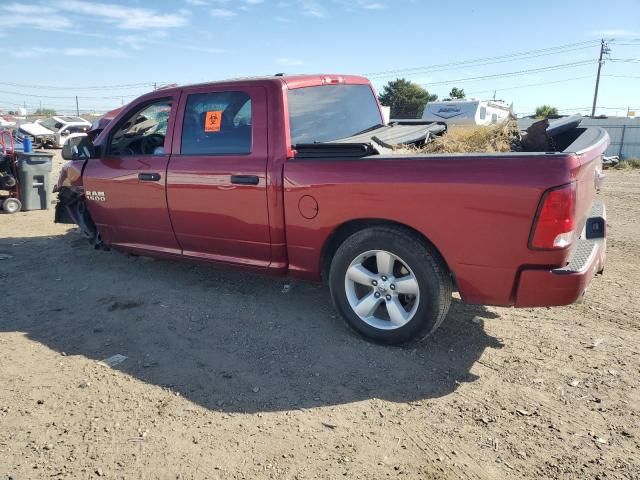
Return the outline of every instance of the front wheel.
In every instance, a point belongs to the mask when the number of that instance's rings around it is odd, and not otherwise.
[[[338,310],[349,325],[360,334],[379,343],[398,344],[423,338],[433,332],[442,323],[450,306],[452,289],[452,283],[447,267],[435,250],[418,237],[400,228],[381,226],[359,231],[348,238],[338,249],[332,261],[329,280],[332,297]]]

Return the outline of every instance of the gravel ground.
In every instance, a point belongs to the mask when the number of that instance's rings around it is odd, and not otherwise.
[[[604,275],[594,280],[583,304],[551,309],[515,309],[466,306],[455,300],[444,325],[433,338],[416,348],[389,348],[371,345],[351,333],[333,311],[326,287],[189,264],[128,257],[117,252],[94,252],[73,229],[52,223],[53,210],[0,215],[0,347],[0,479],[63,478],[144,478],[277,479],[346,478],[496,479],[501,478],[640,479],[640,171],[609,172],[603,196],[609,213],[609,257]],[[118,354],[127,358],[111,367],[103,360]],[[63,161],[55,159],[56,171]]]

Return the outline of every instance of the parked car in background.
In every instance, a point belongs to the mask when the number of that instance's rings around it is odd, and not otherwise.
[[[96,248],[116,248],[132,253],[221,264],[328,282],[336,308],[353,329],[376,342],[401,343],[430,334],[444,321],[455,289],[467,303],[525,307],[565,305],[580,299],[595,273],[603,271],[606,250],[604,205],[595,199],[602,180],[602,154],[610,143],[607,133],[599,128],[557,128],[542,148],[502,153],[443,154],[403,153],[383,146],[409,134],[424,140],[434,125],[386,125],[372,85],[363,76],[307,75],[239,80],[156,90],[133,101],[115,116],[92,143],[89,136],[64,146],[63,157],[68,160],[57,183],[56,223],[75,223]]]
[[[37,122],[31,123],[22,123],[18,124],[18,130],[20,134],[30,136],[33,140],[33,148],[48,147],[54,147],[56,144],[56,137],[54,132]]]
[[[55,116],[50,118],[42,120],[37,120],[36,123],[46,128],[52,132],[54,136],[53,141],[53,147],[62,148],[67,139],[80,136],[85,136],[91,127],[91,123],[84,119],[79,117],[67,116]]]
[[[16,121],[6,117],[0,116],[0,127],[5,127],[14,126],[16,122],[14,122]]]

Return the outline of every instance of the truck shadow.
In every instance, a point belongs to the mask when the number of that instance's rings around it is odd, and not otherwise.
[[[124,256],[116,252],[94,252],[76,232],[57,237],[0,238],[0,282],[18,287],[5,290],[0,321],[0,332],[18,331],[58,352],[101,360],[118,353],[128,358],[115,368],[147,383],[171,389],[207,408],[230,412],[274,411],[342,404],[373,398],[397,402],[416,401],[448,395],[461,383],[477,379],[471,370],[486,348],[501,348],[501,341],[485,333],[481,319],[497,317],[483,307],[467,306],[455,300],[444,324],[434,336],[423,343],[401,348],[372,345],[351,332],[334,311],[325,286],[197,265]]]

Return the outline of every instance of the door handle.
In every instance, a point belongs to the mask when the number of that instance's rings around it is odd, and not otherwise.
[[[156,181],[160,180],[161,176],[159,173],[139,173],[137,178],[141,181]]]
[[[239,185],[259,185],[259,177],[254,175],[231,175],[231,183]]]

